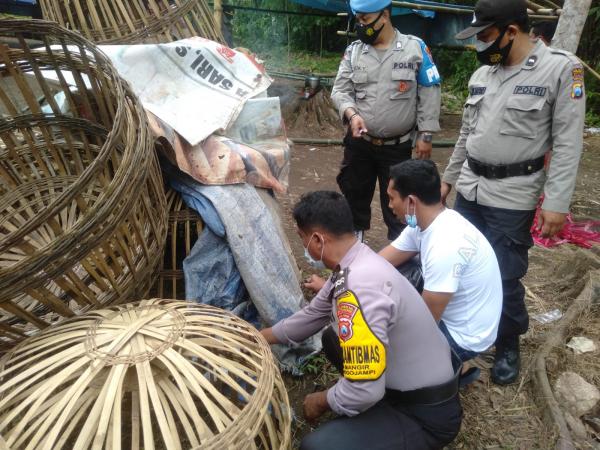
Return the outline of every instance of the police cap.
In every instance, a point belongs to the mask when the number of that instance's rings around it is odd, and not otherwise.
[[[391,5],[391,0],[349,0],[350,8],[353,14],[364,13],[372,13],[380,11]]]
[[[476,5],[471,26],[457,34],[456,39],[462,40],[467,39],[473,36],[491,26],[505,24],[522,18],[527,16],[527,5],[525,0],[479,0]]]

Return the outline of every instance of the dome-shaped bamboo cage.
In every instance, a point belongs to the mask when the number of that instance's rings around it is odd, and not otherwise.
[[[215,24],[212,12],[204,0],[39,0],[44,19],[55,21],[65,28],[78,31],[95,43],[112,44],[165,43],[196,36],[220,42],[225,42]]]
[[[165,253],[157,282],[153,291],[161,298],[185,299],[185,288],[183,266],[183,261],[190,253],[191,249],[202,232],[203,228],[203,221],[197,212],[187,207],[179,193],[170,189],[166,194],[168,209],[168,224]]]
[[[52,323],[90,309],[144,297],[154,281],[162,255],[166,233],[166,205],[161,175],[144,111],[119,77],[107,58],[88,41],[49,22],[0,20],[0,42],[13,42],[19,47],[13,48],[0,44],[0,352],[23,338]]]
[[[91,312],[50,328],[20,343],[0,360],[0,434],[10,449],[27,448],[41,450],[104,448],[116,450],[123,448],[132,449],[287,449],[290,445],[291,412],[285,388],[268,344],[254,327],[230,313],[214,307],[169,300],[153,299]]]

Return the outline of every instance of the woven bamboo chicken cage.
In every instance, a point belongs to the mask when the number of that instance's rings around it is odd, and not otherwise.
[[[201,217],[193,210],[187,207],[179,193],[170,189],[166,194],[168,209],[168,223],[166,245],[163,261],[155,289],[158,296],[162,298],[185,299],[185,288],[183,266],[183,261],[190,253],[192,247],[202,232],[203,224]]]
[[[0,360],[0,434],[10,449],[29,448],[43,450],[103,448],[154,449],[289,449],[291,414],[286,391],[268,344],[252,326],[227,311],[208,306],[176,301],[154,299],[92,312],[50,328],[22,342]]]
[[[144,112],[105,56],[88,41],[51,23],[42,21],[0,21],[0,38],[20,43],[17,50],[0,44],[0,203],[0,351],[11,346],[17,341],[55,322],[90,309],[143,297],[151,286],[158,269],[166,235],[166,206],[161,175]],[[39,49],[31,47],[37,40],[43,44]]]
[[[55,21],[65,28],[79,31],[89,39],[97,43],[114,44],[164,43],[195,36],[202,37],[224,43],[222,35],[217,30],[212,13],[204,0],[69,0],[39,0],[44,19]]]

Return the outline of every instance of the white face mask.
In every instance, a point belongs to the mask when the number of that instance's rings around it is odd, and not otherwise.
[[[304,249],[304,254],[305,258],[309,264],[310,265],[314,268],[318,270],[322,270],[326,268],[326,267],[322,260],[323,256],[324,246],[324,239],[323,242],[323,246],[321,252],[320,260],[316,260],[309,254],[308,249],[309,246],[315,233],[312,234],[307,245]]]

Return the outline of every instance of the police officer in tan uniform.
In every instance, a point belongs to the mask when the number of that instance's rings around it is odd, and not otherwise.
[[[359,38],[346,49],[331,95],[343,122],[349,126],[344,142],[344,157],[337,181],[352,210],[355,229],[361,239],[362,232],[370,227],[371,210],[370,206],[377,179],[380,186],[380,197],[383,217],[388,229],[388,240],[397,237],[403,227],[390,210],[386,189],[388,183],[390,166],[411,158],[414,141],[417,158],[430,158],[432,133],[439,131],[440,95],[440,77],[429,50],[423,41],[416,37],[402,34],[392,26],[390,0],[350,0],[350,6],[357,20],[356,30]]]
[[[459,361],[453,366],[450,348],[431,314],[415,289],[387,261],[357,240],[353,232],[351,211],[344,197],[336,192],[319,191],[305,194],[294,208],[293,215],[308,258],[313,266],[323,265],[335,272],[305,308],[261,332],[269,343],[296,344],[327,327],[323,339],[325,353],[342,375],[330,389],[308,394],[304,401],[304,416],[311,423],[330,410],[341,417],[325,423],[303,439],[300,450],[323,450],[330,449],[361,450],[374,448],[395,450],[438,449],[452,441],[459,431],[462,413],[458,392]]]
[[[543,236],[552,236],[561,230],[566,218],[575,184],[582,146],[585,109],[585,97],[582,66],[578,59],[568,52],[547,47],[540,41],[532,41],[528,34],[528,20],[525,0],[480,0],[476,6],[472,26],[456,36],[461,39],[477,36],[477,56],[484,65],[475,72],[469,81],[469,95],[464,110],[460,136],[443,177],[442,194],[444,200],[454,184],[457,191],[455,209],[479,228],[493,246],[500,266],[503,290],[503,309],[496,344],[495,364],[492,370],[492,380],[499,384],[509,384],[517,379],[519,372],[519,336],[528,330],[528,315],[524,300],[525,289],[519,280],[526,274],[528,266],[528,250],[533,244],[530,232],[540,194],[545,194],[539,219]],[[544,154],[552,148],[552,157],[548,173],[544,172]]]

